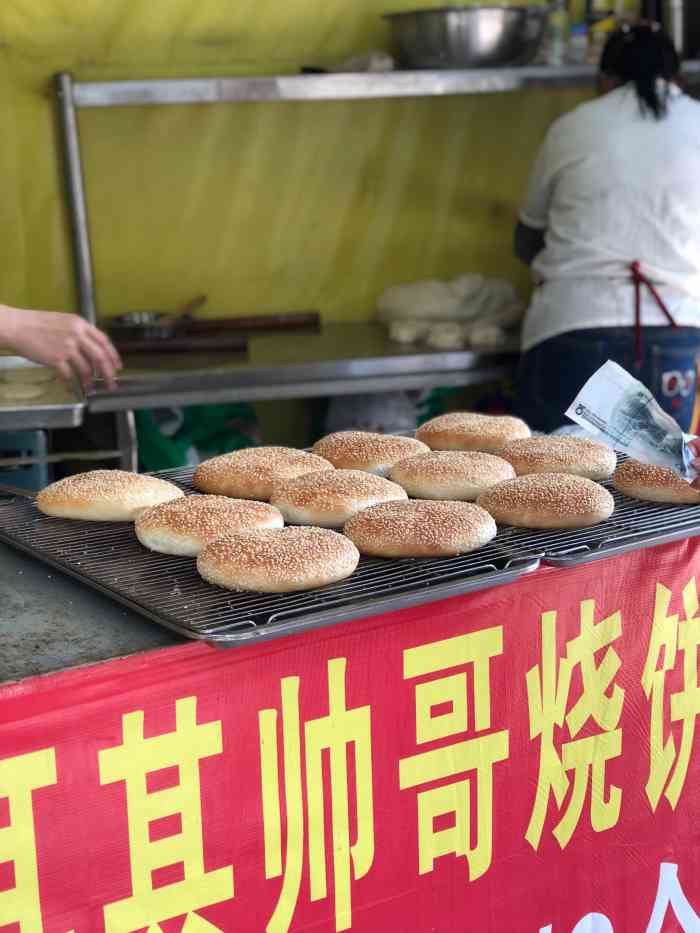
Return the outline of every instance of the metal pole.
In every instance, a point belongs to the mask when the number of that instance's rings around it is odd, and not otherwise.
[[[79,309],[82,316],[92,324],[96,324],[96,309],[95,292],[87,213],[76,110],[73,98],[73,81],[70,74],[62,73],[56,76],[56,92],[58,97],[61,135],[63,150],[76,275]]]

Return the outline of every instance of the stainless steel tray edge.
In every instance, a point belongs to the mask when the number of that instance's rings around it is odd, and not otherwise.
[[[629,540],[619,545],[608,547],[592,548],[558,556],[554,554],[545,554],[541,562],[548,566],[566,568],[605,559],[634,551],[641,550],[693,537],[700,536],[700,523],[695,527],[691,527],[653,536],[643,535],[638,536],[632,535]]]
[[[434,587],[424,591],[416,591],[354,604],[333,610],[307,614],[300,618],[274,624],[263,628],[215,637],[205,635],[205,640],[210,641],[220,647],[228,647],[262,641],[266,641],[297,634],[310,630],[417,606],[508,584],[539,568],[541,562],[537,559],[518,563],[505,570],[495,571]]]

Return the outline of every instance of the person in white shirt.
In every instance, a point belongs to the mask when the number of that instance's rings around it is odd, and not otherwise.
[[[657,23],[624,27],[612,35],[601,59],[600,96],[564,116],[551,127],[534,166],[528,193],[515,234],[516,255],[532,266],[536,287],[524,323],[518,386],[518,411],[535,429],[550,432],[566,423],[565,411],[589,376],[608,359],[615,360],[648,386],[665,409],[688,431],[693,413],[697,378],[696,358],[700,350],[700,104],[684,94],[677,83],[681,63],[673,45]]]
[[[54,368],[67,382],[76,376],[87,391],[92,387],[95,371],[101,376],[108,388],[113,389],[117,371],[123,367],[118,352],[109,339],[104,333],[77,315],[55,312],[19,309],[0,305],[0,347],[8,348],[31,360]]]

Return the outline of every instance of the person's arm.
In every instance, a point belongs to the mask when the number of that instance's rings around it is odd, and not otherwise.
[[[86,391],[92,387],[94,369],[102,376],[108,388],[114,388],[116,371],[123,367],[118,352],[105,334],[77,315],[65,313],[18,309],[0,304],[0,346],[4,346],[33,361],[55,368],[67,382],[77,375]]]
[[[558,160],[557,140],[550,130],[536,159],[531,172],[526,199],[518,218],[514,233],[514,254],[524,263],[529,266],[545,247],[551,200],[553,196],[555,168]]]
[[[516,256],[525,264],[530,266],[538,254],[544,249],[545,243],[545,235],[544,231],[530,227],[521,221],[517,222],[514,234],[514,251]]]

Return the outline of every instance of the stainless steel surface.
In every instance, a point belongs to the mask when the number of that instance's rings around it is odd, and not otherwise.
[[[138,443],[135,419],[133,410],[121,410],[116,413],[116,421],[117,443],[120,453],[120,468],[127,471],[138,472]]]
[[[182,643],[175,634],[146,620],[138,614],[64,574],[55,571],[44,563],[0,543],[0,683],[59,671],[80,665],[91,664]]]
[[[663,18],[662,20],[666,30],[671,37],[677,49],[682,56],[686,52],[686,36],[685,5],[684,0],[663,0]]]
[[[430,69],[453,68],[495,68],[527,65],[533,60],[542,41],[549,11],[547,6],[516,6],[476,5],[467,7],[448,7],[392,13],[385,15],[391,26],[395,54],[400,64],[407,68]]]
[[[31,500],[19,499],[0,504],[0,540],[36,556],[179,634],[225,646],[247,644],[440,599],[510,582],[539,566],[538,559],[518,560],[492,544],[473,554],[448,559],[391,561],[364,558],[355,574],[347,580],[314,591],[280,595],[233,593],[205,584],[196,573],[194,560],[155,554],[140,546],[130,524],[90,523],[89,547],[83,523],[48,518],[40,514]],[[160,474],[190,490],[191,470],[185,469]]]
[[[88,398],[89,411],[98,412],[148,408],[159,405],[215,404],[229,401],[317,397],[345,394],[428,388],[437,386],[482,384],[512,374],[517,360],[517,347],[511,345],[500,352],[442,351],[401,346],[389,340],[384,327],[378,324],[326,324],[319,333],[286,333],[253,335],[249,341],[247,355],[140,354],[125,358],[126,367],[114,392],[99,390]]]
[[[97,316],[94,279],[81,157],[78,125],[73,93],[73,82],[70,74],[62,73],[56,77],[56,88],[60,117],[61,140],[63,148],[64,166],[70,213],[75,265],[76,269],[79,307],[81,315],[92,324],[96,323]]]
[[[535,87],[543,88],[591,85],[596,75],[595,67],[587,65],[573,65],[560,68],[529,66],[519,68],[443,70],[406,72],[391,72],[384,74],[343,74],[185,79],[97,82],[81,82],[73,85],[73,100],[77,108],[215,103],[345,100],[462,95],[505,92]],[[684,66],[687,73],[697,73],[700,69],[700,62],[689,62]]]
[[[46,383],[42,394],[32,399],[13,401],[4,401],[0,398],[0,430],[24,430],[69,428],[81,426],[86,406],[81,392],[75,387],[69,387],[61,382],[55,381]],[[0,355],[0,376],[4,370],[24,368],[43,368],[32,362],[21,357]]]
[[[344,100],[461,95],[505,92],[533,86],[555,86],[584,85],[592,82],[596,72],[592,66],[582,65],[557,69],[543,66],[503,69],[423,71],[377,74],[344,74],[178,79],[76,83],[72,94],[77,108],[215,103]]]
[[[107,450],[72,451],[59,454],[49,454],[44,456],[8,457],[0,457],[0,468],[13,467],[25,465],[57,463],[66,462],[99,461],[119,459],[124,463],[124,450],[119,450],[105,449]],[[0,484],[0,494],[2,494],[2,488]],[[128,463],[133,464],[132,459]],[[129,469],[133,469],[130,464]]]
[[[85,406],[83,402],[67,405],[36,405],[29,407],[25,401],[22,407],[17,406],[0,405],[0,430],[25,430],[70,428],[79,427],[82,423]]]

